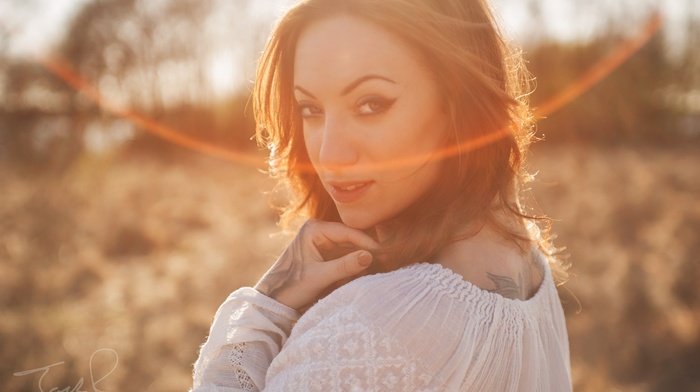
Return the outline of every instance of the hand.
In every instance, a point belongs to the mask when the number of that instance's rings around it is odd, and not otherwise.
[[[327,222],[311,219],[304,223],[294,239],[275,263],[260,280],[254,288],[260,292],[291,308],[299,310],[312,303],[324,290],[338,281],[356,276],[367,268],[372,263],[372,255],[368,250],[379,249],[379,244],[362,231],[350,228],[341,223]],[[327,255],[344,249],[351,252],[337,258]]]

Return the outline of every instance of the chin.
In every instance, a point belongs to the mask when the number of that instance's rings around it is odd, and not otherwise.
[[[377,215],[367,211],[359,211],[339,208],[339,214],[342,221],[346,226],[356,229],[361,230],[365,230],[373,227],[380,223],[378,219],[377,220]]]

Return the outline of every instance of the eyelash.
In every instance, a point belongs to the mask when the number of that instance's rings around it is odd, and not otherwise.
[[[387,111],[392,107],[396,100],[397,99],[388,99],[383,97],[375,96],[371,96],[361,100],[356,106],[356,110],[359,115],[363,116],[376,115],[381,114]],[[360,108],[366,105],[371,105],[373,104],[379,104],[379,108],[369,113],[359,113]]]
[[[389,99],[377,96],[370,96],[363,99],[355,105],[355,112],[360,116],[370,116],[382,114],[389,110],[393,105],[397,99]],[[296,105],[298,113],[304,118],[311,118],[319,116],[323,111],[316,105],[312,103],[300,103]],[[363,114],[360,110],[364,105],[373,105],[373,104],[381,106],[377,109]],[[312,114],[304,114],[305,110],[311,110]],[[321,113],[313,113],[314,109]]]
[[[299,103],[301,104],[297,104],[297,110],[300,115],[304,118],[316,117],[318,115],[314,114],[309,115],[303,114],[306,109],[314,110],[313,109],[321,110],[316,105],[309,103]]]

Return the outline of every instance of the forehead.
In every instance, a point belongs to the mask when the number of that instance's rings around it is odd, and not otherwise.
[[[367,74],[379,74],[398,79],[406,79],[417,76],[416,73],[424,72],[416,52],[398,36],[376,24],[357,17],[342,15],[319,20],[306,27],[298,39],[295,56],[294,71],[294,83],[306,87],[320,89],[342,88],[341,85]]]

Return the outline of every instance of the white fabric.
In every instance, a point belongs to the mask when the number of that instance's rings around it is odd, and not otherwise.
[[[464,280],[461,276],[438,264],[417,264],[388,273],[362,277],[338,289],[312,307],[292,326],[297,318],[297,313],[250,288],[243,288],[232,293],[217,313],[208,340],[203,346],[195,367],[193,391],[408,391],[522,391],[559,392],[572,390],[568,340],[563,311],[549,267],[542,255],[545,271],[543,283],[535,296],[526,301],[512,300],[482,289]]]

